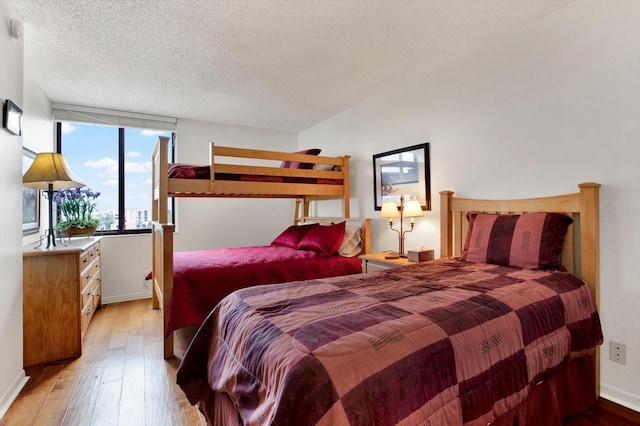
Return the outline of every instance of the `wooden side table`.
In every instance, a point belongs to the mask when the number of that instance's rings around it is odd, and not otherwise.
[[[380,253],[371,253],[358,256],[361,260],[363,273],[368,273],[385,269],[397,268],[398,267],[413,264],[413,262],[409,262],[407,258],[385,259],[385,256],[391,253],[382,252]]]
[[[381,270],[395,268],[414,264],[417,262],[412,262],[407,259],[402,257],[393,259],[388,259],[384,258],[391,253],[383,252],[379,253],[371,253],[358,256],[361,260],[363,273],[368,273]]]

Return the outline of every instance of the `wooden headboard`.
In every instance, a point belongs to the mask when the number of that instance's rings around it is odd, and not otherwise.
[[[578,184],[579,192],[556,196],[510,200],[485,200],[454,197],[453,191],[440,191],[441,201],[441,258],[461,256],[468,228],[466,213],[470,211],[505,214],[541,212],[551,212],[564,213],[574,218],[574,223],[570,226],[566,236],[562,256],[562,263],[569,271],[587,283],[593,292],[597,307],[599,305],[599,193],[600,184],[591,182]],[[595,358],[596,380],[596,392],[599,393],[599,353],[597,349]]]

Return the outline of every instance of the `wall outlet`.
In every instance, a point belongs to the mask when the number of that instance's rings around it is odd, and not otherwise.
[[[626,345],[616,342],[610,340],[610,360],[623,364],[626,364]]]

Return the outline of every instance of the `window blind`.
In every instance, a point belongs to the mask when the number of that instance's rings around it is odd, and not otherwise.
[[[66,121],[70,122],[108,125],[118,127],[123,127],[170,131],[175,131],[177,120],[176,118],[128,112],[98,108],[53,103],[52,108],[54,121]]]

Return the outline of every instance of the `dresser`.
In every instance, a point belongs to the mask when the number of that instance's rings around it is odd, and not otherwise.
[[[72,357],[79,357],[82,353],[82,340],[96,309],[101,304],[101,258],[100,237],[64,239],[67,245],[61,245],[58,240],[56,247],[44,248],[35,248],[33,244],[23,249],[23,359],[25,367]]]

